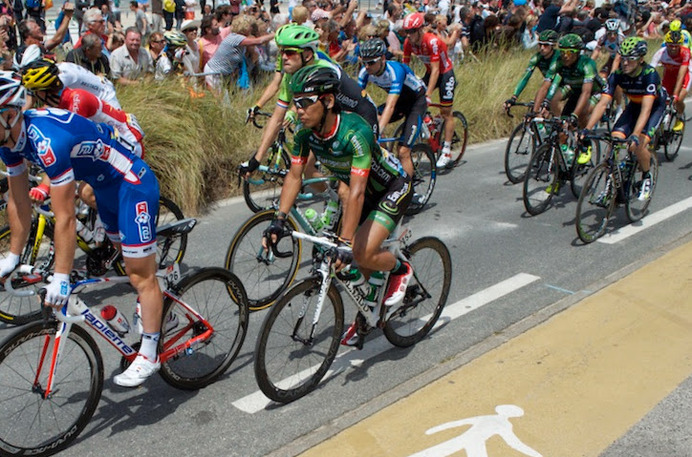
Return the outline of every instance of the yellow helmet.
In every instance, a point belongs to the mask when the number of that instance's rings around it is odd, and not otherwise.
[[[60,71],[54,61],[46,58],[42,58],[34,61],[29,64],[23,69],[22,76],[22,83],[28,90],[46,90],[59,88],[62,84],[58,76]]]
[[[684,40],[682,34],[678,31],[674,31],[670,30],[672,31],[667,32],[664,38],[664,42],[667,44],[682,44]]]
[[[669,26],[670,31],[680,31],[682,26],[682,25],[681,21],[676,19],[671,22]]]

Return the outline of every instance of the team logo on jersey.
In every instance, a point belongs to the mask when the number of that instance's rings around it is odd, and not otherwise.
[[[137,223],[141,241],[144,242],[151,241],[152,235],[149,224],[151,217],[148,210],[148,204],[145,200],[136,204],[136,213],[135,222]]]
[[[41,131],[36,127],[32,125],[27,132],[30,140],[33,144],[40,160],[44,167],[49,167],[56,163],[56,157],[51,147],[51,140],[43,135]]]
[[[110,157],[111,147],[107,145],[105,145],[100,139],[96,141],[87,141],[80,143],[79,148],[75,155],[78,158],[90,158],[94,161],[99,160],[108,161],[109,155]]]

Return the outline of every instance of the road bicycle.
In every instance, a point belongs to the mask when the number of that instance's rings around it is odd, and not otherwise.
[[[510,112],[512,107],[517,106],[529,108],[527,112],[520,123],[516,125],[509,137],[504,156],[504,163],[505,173],[510,182],[515,184],[524,181],[529,162],[533,153],[548,135],[546,128],[551,125],[543,122],[536,121],[536,114],[532,110],[534,102],[516,102],[506,110],[507,115],[511,118],[515,117]]]
[[[125,266],[120,252],[106,236],[100,244],[85,240],[86,233],[92,236],[95,228],[96,211],[80,204],[84,211],[78,211],[78,223],[86,227],[87,232],[77,233],[77,246],[85,258],[85,276],[90,277],[102,276],[112,269],[118,275],[125,276]],[[55,233],[55,219],[48,202],[33,205],[34,213],[26,246],[20,257],[20,263],[34,266],[41,270],[49,270],[53,266],[55,255],[53,240]],[[183,213],[176,204],[162,196],[159,201],[160,207],[155,223],[157,224],[157,254],[159,270],[171,264],[182,262],[187,247],[187,232],[166,230],[176,221],[183,220]],[[6,293],[4,288],[0,287],[0,321],[13,325],[21,325],[40,318],[40,304],[33,299]],[[26,288],[34,290],[41,286],[39,278],[31,274],[13,277],[13,285],[15,289]],[[0,229],[0,256],[5,257],[9,251],[11,232],[8,225]]]
[[[574,197],[578,198],[581,192],[583,182],[590,170],[594,168],[600,161],[600,143],[592,141],[590,145],[580,145],[573,127],[567,121],[557,117],[550,119],[536,117],[534,122],[548,124],[548,136],[531,156],[524,181],[523,190],[523,201],[528,214],[537,215],[543,213],[549,206],[555,196],[559,194],[566,181],[570,181],[570,188]],[[591,146],[591,156],[588,162],[580,165],[577,160],[581,152]]]
[[[657,129],[651,142],[651,150],[656,151],[663,145],[665,158],[669,161],[674,161],[678,154],[684,137],[686,119],[680,118],[684,127],[678,131],[672,130],[678,119],[678,115],[673,98],[668,98],[662,121]]]
[[[445,137],[445,120],[439,112],[434,115],[429,111],[427,111],[421,127],[422,134],[419,138],[419,143],[427,143],[435,156],[435,164],[440,157]],[[468,139],[468,123],[462,112],[454,110],[452,114],[455,119],[455,125],[454,132],[451,143],[451,150],[452,160],[446,165],[445,169],[450,170],[459,165],[466,150]],[[404,125],[400,124],[395,131],[394,137],[402,138]],[[429,108],[440,108],[443,106],[438,103],[433,103],[428,105]]]
[[[434,326],[446,303],[452,279],[452,266],[449,251],[443,242],[433,237],[425,237],[410,243],[411,231],[399,225],[393,234],[382,244],[401,260],[410,262],[413,272],[402,303],[388,307],[383,305],[388,275],[380,289],[376,307],[372,310],[364,301],[364,292],[353,286],[347,275],[334,274],[332,267],[336,237],[333,233],[318,237],[293,231],[290,235],[295,239],[304,240],[323,247],[313,251],[314,268],[312,276],[289,289],[271,308],[264,321],[256,343],[254,368],[256,379],[261,390],[271,400],[281,403],[292,402],[313,391],[327,373],[337,354],[344,326],[344,310],[342,292],[352,299],[358,310],[357,318],[360,343],[373,328],[382,328],[386,338],[395,346],[408,347],[422,340]]]
[[[44,310],[45,319],[19,328],[0,345],[0,403],[4,411],[0,418],[0,455],[24,455],[49,456],[67,448],[88,424],[100,400],[104,379],[104,362],[98,344],[85,328],[90,328],[121,355],[121,368],[125,369],[137,356],[138,344],[126,343],[127,337],[113,328],[79,295],[87,289],[98,284],[125,283],[129,281],[127,277],[80,279],[71,285],[72,291],[68,304],[59,311]],[[204,268],[182,276],[176,262],[160,278],[164,292],[163,325],[159,344],[160,374],[164,381],[177,388],[189,390],[202,388],[218,379],[234,361],[243,343],[247,331],[248,311],[243,286],[234,274],[219,268]],[[190,230],[191,219],[176,222],[176,230]],[[19,271],[44,276],[46,272],[39,272],[31,266],[22,266]],[[20,289],[14,292],[28,294],[37,300],[36,292]],[[229,287],[233,290],[234,300],[228,292]]]
[[[287,128],[281,126],[277,138],[272,144],[258,169],[250,177],[242,179],[243,196],[248,207],[255,213],[275,207],[279,199],[284,179],[290,167],[290,159],[289,155],[292,149],[292,143],[287,143]],[[257,111],[252,119],[253,125],[259,129],[263,128],[260,119],[271,117],[272,113]]]
[[[637,172],[641,177],[641,169],[634,153],[628,150],[627,140],[614,137],[608,133],[599,135],[586,135],[593,140],[600,141],[609,144],[605,156],[605,160],[592,170],[587,177],[577,204],[576,217],[576,228],[578,237],[585,243],[591,243],[603,235],[616,208],[621,205],[625,205],[625,213],[630,222],[635,222],[639,220],[645,215],[654,193],[658,174],[658,163],[655,153],[651,153],[650,171],[653,181],[649,198],[643,201],[638,200],[641,185],[641,181],[637,179]]]
[[[273,249],[265,250],[261,243],[263,234],[275,216],[275,209],[268,209],[252,215],[235,233],[229,245],[225,258],[224,267],[238,276],[241,280],[247,292],[250,310],[255,311],[263,309],[271,305],[278,297],[294,280],[301,262],[302,248],[300,240],[284,237]],[[335,189],[339,181],[333,176],[305,179],[302,184],[302,189],[297,198],[298,205],[294,205],[287,216],[286,225],[293,231],[299,230],[312,235],[317,235],[321,229],[338,231],[341,218],[341,205],[334,206],[327,218],[329,202],[340,202]],[[302,203],[309,204],[322,201],[327,202],[327,207],[318,219],[323,226],[317,228],[307,219]],[[326,188],[321,192],[314,192],[310,190],[314,184]]]

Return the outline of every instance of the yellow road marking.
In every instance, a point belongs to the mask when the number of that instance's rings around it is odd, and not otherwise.
[[[303,456],[407,456],[462,435],[469,427],[465,426],[427,435],[425,431],[440,424],[472,417],[495,414],[496,406],[506,404],[517,405],[525,411],[524,416],[510,418],[514,433],[521,441],[546,457],[577,457],[596,456],[624,433],[692,373],[692,307],[690,301],[692,286],[692,243],[682,246],[525,333],[307,451]],[[502,438],[495,436],[487,441],[488,457],[505,457],[526,455],[509,447]],[[453,455],[464,456],[463,450]]]

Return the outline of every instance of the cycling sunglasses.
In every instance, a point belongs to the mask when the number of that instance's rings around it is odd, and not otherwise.
[[[302,53],[305,49],[297,48],[282,48],[281,50],[281,54],[284,55],[289,58],[294,56],[294,55]]]
[[[555,44],[556,43],[544,41],[543,42],[539,41],[537,44],[540,46],[548,46],[553,47]]]
[[[375,64],[380,61],[379,57],[378,59],[368,60],[362,60],[363,64],[366,66],[370,66]]]
[[[294,104],[297,109],[302,109],[304,110],[315,104],[322,96],[315,94],[317,95],[306,96],[292,99]]]

